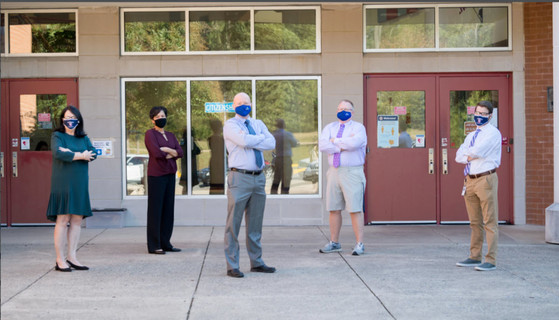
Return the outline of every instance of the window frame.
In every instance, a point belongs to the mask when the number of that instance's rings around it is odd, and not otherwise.
[[[26,9],[18,10],[10,9],[8,10],[2,10],[0,14],[5,15],[4,38],[5,43],[4,47],[5,51],[0,54],[1,57],[50,57],[73,56],[79,56],[79,34],[78,9]],[[76,48],[75,52],[53,53],[9,53],[10,49],[9,18],[9,14],[19,14],[21,13],[25,14],[42,13],[74,13],[75,17],[75,22]]]
[[[187,117],[187,137],[186,141],[187,145],[187,150],[191,150],[192,146],[192,142],[191,130],[192,126],[191,119],[191,99],[190,90],[192,81],[251,81],[252,99],[253,110],[250,116],[257,119],[257,106],[258,100],[256,90],[256,81],[267,80],[317,80],[317,118],[318,122],[317,129],[317,138],[319,138],[322,130],[322,117],[321,105],[322,98],[321,75],[314,76],[236,76],[214,77],[120,77],[121,116],[121,182],[122,200],[129,200],[133,199],[142,200],[147,199],[147,195],[127,195],[126,164],[127,153],[126,112],[126,82],[133,82],[160,81],[186,81],[186,93],[187,103],[186,107]],[[285,198],[292,199],[301,198],[305,199],[314,198],[322,198],[322,182],[323,177],[322,152],[318,152],[318,157],[319,171],[318,192],[314,194],[267,194],[267,197],[274,198]],[[221,195],[192,194],[191,176],[189,175],[187,180],[188,190],[187,195],[174,195],[178,199],[226,199],[227,195],[227,183],[225,183],[225,193]],[[191,168],[192,162],[191,152],[187,152],[185,156],[187,168]]]
[[[309,54],[321,52],[321,6],[287,6],[253,7],[249,6],[247,7],[187,7],[179,8],[175,7],[171,8],[120,8],[120,33],[119,37],[120,47],[120,54],[123,56],[148,55],[219,55],[250,54]],[[269,11],[271,10],[290,11],[303,10],[314,10],[316,19],[316,31],[315,36],[316,48],[313,50],[255,50],[254,17],[255,11]],[[185,51],[177,51],[169,52],[161,51],[125,52],[124,12],[168,12],[166,11],[185,12],[185,32],[186,36]],[[250,50],[205,51],[191,51],[189,46],[190,32],[189,26],[190,22],[190,12],[198,12],[200,11],[246,11],[250,13]]]
[[[410,3],[408,4],[386,5],[364,5],[363,8],[363,53],[370,53],[405,52],[479,52],[512,51],[512,6],[510,3],[506,4],[500,3],[466,3],[438,4],[429,4],[431,5]],[[472,47],[450,48],[440,48],[439,19],[440,15],[439,8],[460,8],[462,7],[466,8],[475,7],[498,7],[507,8],[507,25],[508,47]],[[435,8],[434,27],[435,47],[431,48],[401,48],[379,49],[371,49],[367,48],[367,35],[366,31],[367,25],[367,9],[396,9],[399,8]]]

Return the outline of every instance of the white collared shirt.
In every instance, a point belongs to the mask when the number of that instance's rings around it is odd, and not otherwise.
[[[367,138],[365,127],[360,123],[350,120],[345,125],[341,138],[336,138],[341,124],[340,121],[333,122],[327,125],[322,131],[319,141],[319,151],[327,153],[329,165],[333,167],[333,153],[339,153],[341,149],[345,150],[340,155],[340,167],[360,166],[364,164],[366,152]],[[333,142],[329,140],[335,138]]]
[[[275,148],[275,139],[261,120],[252,119],[251,117],[244,119],[238,115],[226,121],[223,130],[223,135],[228,154],[228,164],[229,168],[235,168],[247,170],[262,170],[264,166],[264,161],[262,161],[262,167],[258,168],[256,165],[254,149],[262,151],[271,150]],[[250,134],[244,122],[248,120],[255,132],[255,136]]]
[[[491,124],[489,123],[483,126],[477,128],[480,130],[472,147],[469,146],[475,133],[475,131],[468,134],[462,145],[461,145],[456,154],[456,162],[466,164],[468,163],[468,157],[476,158],[471,161],[470,174],[477,174],[489,171],[498,168],[501,162],[501,150],[502,136],[498,129]]]

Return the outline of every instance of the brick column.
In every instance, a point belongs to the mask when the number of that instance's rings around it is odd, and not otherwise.
[[[546,209],[545,234],[545,240],[550,243],[559,244],[559,127],[559,113],[555,106],[553,111],[554,129],[554,203],[547,208]],[[559,3],[553,3],[553,24],[552,28],[553,38],[553,100],[556,103],[559,99],[559,19]]]

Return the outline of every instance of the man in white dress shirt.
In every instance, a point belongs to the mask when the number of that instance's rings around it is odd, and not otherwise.
[[[238,235],[244,213],[246,228],[246,243],[252,272],[274,273],[277,269],[267,266],[262,259],[262,249],[261,244],[262,224],[266,198],[265,188],[266,178],[262,172],[264,165],[264,159],[262,151],[275,149],[275,139],[261,120],[257,120],[250,117],[251,107],[250,97],[245,93],[239,93],[234,97],[233,104],[236,113],[235,117],[226,121],[223,130],[223,135],[228,153],[228,161],[229,171],[227,177],[228,188],[227,192],[228,204],[228,212],[226,224],[224,241],[227,266],[227,275],[236,278],[241,278],[245,276],[239,269],[239,250]]]
[[[351,119],[354,112],[354,107],[352,102],[348,100],[342,100],[337,107],[337,116],[339,120],[328,124],[321,133],[319,141],[319,150],[328,154],[329,168],[327,174],[326,203],[327,209],[330,213],[329,217],[330,231],[330,240],[319,252],[324,253],[338,252],[342,250],[339,241],[339,236],[342,223],[341,211],[345,209],[350,213],[356,244],[352,252],[353,255],[360,255],[364,253],[364,246],[362,242],[363,234],[363,200],[366,182],[363,166],[365,161],[367,138],[365,127],[360,123],[356,122]]]
[[[496,171],[501,162],[501,146],[502,138],[499,130],[489,123],[493,112],[493,105],[487,101],[480,101],[476,107],[474,117],[477,127],[476,131],[469,133],[457,152],[455,161],[466,165],[464,170],[465,180],[463,193],[470,222],[471,232],[470,255],[466,260],[459,262],[455,265],[462,267],[474,267],[479,271],[488,271],[496,269],[496,261],[498,237],[498,179]],[[484,228],[487,239],[488,251],[485,257],[485,261],[482,265],[482,250],[484,238]]]

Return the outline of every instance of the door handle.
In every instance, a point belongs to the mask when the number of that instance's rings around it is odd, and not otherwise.
[[[442,161],[443,169],[442,174],[448,175],[448,155],[447,150],[448,149],[444,148],[442,150]]]
[[[12,155],[12,171],[13,177],[18,177],[18,167],[17,152],[13,152]]]
[[[2,152],[0,152],[0,174],[1,178],[4,178],[4,153]]]
[[[429,174],[434,174],[434,148],[429,148]]]

